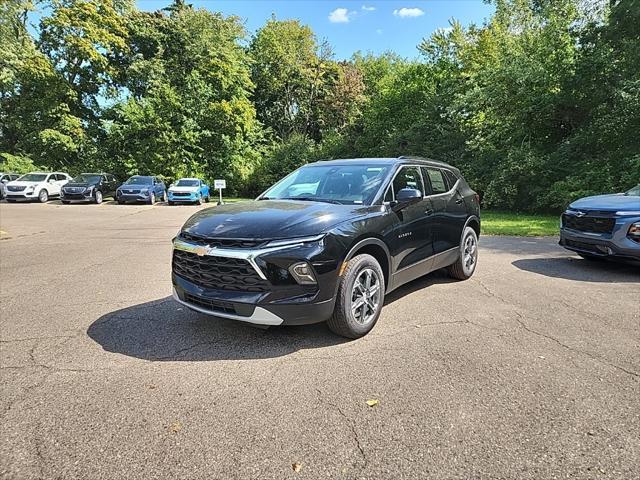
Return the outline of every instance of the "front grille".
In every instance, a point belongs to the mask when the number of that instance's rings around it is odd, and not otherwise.
[[[575,215],[564,213],[562,217],[563,226],[573,230],[592,233],[611,233],[615,225],[615,218],[611,218],[590,216],[585,216],[579,217]]]
[[[591,244],[572,240],[565,240],[565,245],[569,247],[584,251],[587,251],[600,254],[605,253],[606,249],[605,248],[605,252],[595,244]]]
[[[64,193],[66,193],[75,194],[84,192],[85,188],[83,187],[65,187],[64,189],[63,187]]]
[[[20,192],[26,189],[26,186],[7,186],[7,190],[9,191],[16,192]]]
[[[200,245],[206,245],[217,248],[255,248],[260,246],[266,242],[264,240],[242,239],[230,239],[212,238],[204,236],[192,234],[185,232],[181,232],[179,238],[186,241]]]
[[[127,194],[139,194],[140,192],[140,190],[138,189],[121,189],[122,193]]]
[[[219,312],[236,315],[237,313],[233,303],[216,300],[195,296],[185,292],[185,301],[192,304],[206,309],[212,311]]]
[[[188,192],[172,192],[172,195],[176,197],[189,197],[191,194]]]
[[[225,257],[218,257],[206,255],[202,256],[193,253],[174,249],[172,267],[175,274],[201,287],[236,291],[259,292],[266,291],[269,287],[269,283],[261,278],[247,260]]]

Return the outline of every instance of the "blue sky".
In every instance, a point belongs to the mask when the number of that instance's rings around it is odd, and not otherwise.
[[[448,27],[450,18],[454,18],[465,24],[472,23],[481,24],[494,10],[493,6],[478,0],[379,1],[281,0],[272,1],[260,0],[187,0],[194,6],[222,12],[227,15],[236,15],[244,19],[246,27],[251,34],[275,14],[277,19],[298,19],[312,28],[319,40],[328,39],[337,59],[349,58],[356,51],[380,53],[389,49],[410,59],[418,55],[416,47],[424,37],[428,37],[435,29]],[[170,0],[137,0],[138,7],[143,10],[158,10],[170,4]]]

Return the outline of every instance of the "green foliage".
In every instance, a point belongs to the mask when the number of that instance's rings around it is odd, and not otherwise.
[[[24,174],[39,169],[34,164],[33,159],[23,156],[13,155],[5,152],[0,154],[0,172]]]
[[[449,28],[436,31],[420,43],[421,59],[409,61],[390,52],[378,55],[356,53],[350,61],[335,62],[327,42],[318,42],[312,30],[298,21],[271,19],[248,40],[240,19],[192,7],[187,1],[175,0],[165,9],[151,13],[137,10],[132,0],[50,0],[34,40],[26,27],[27,14],[41,3],[30,0],[0,1],[0,151],[15,158],[27,158],[44,168],[64,169],[72,173],[88,169],[111,171],[122,177],[135,173],[160,175],[169,180],[185,175],[227,179],[230,194],[256,194],[303,163],[320,159],[411,154],[442,159],[460,168],[474,189],[481,193],[484,207],[525,211],[559,211],[575,198],[590,194],[625,190],[640,181],[640,0],[583,1],[577,0],[495,0],[495,14],[482,25],[464,26],[452,19]]]
[[[547,214],[528,214],[487,210],[482,212],[482,220],[481,231],[483,235],[500,235],[523,236],[554,236],[558,234],[559,226],[559,216]]]

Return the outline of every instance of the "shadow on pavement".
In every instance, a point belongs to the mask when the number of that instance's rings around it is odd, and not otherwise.
[[[441,269],[414,280],[402,286],[386,295],[385,300],[385,306],[401,299],[405,296],[417,291],[435,284],[452,283],[457,281],[449,276],[445,269]]]
[[[556,278],[560,278],[577,281],[590,282],[617,283],[640,282],[640,267],[633,265],[602,260],[602,261],[581,259],[573,257],[557,257],[553,258],[531,258],[512,261],[513,266],[522,270]]]
[[[299,350],[325,347],[352,341],[333,334],[324,323],[302,326],[272,327],[266,330],[253,327],[246,323],[207,316],[190,310],[168,297],[163,299],[129,307],[109,313],[99,318],[88,327],[87,334],[106,351],[152,361],[204,361],[272,358],[287,355]],[[437,283],[454,282],[443,269],[401,287],[388,295],[384,304],[389,304],[415,291]]]
[[[90,325],[87,331],[89,337],[102,346],[104,350],[146,360],[159,361],[202,361],[254,359],[279,357],[304,349],[319,348],[343,343],[348,340],[331,333],[324,323],[305,326],[279,327],[262,330],[237,321],[209,317],[190,310],[168,297],[164,299],[126,308],[104,315]]]

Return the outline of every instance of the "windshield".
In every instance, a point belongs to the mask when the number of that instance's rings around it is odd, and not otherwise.
[[[96,183],[100,181],[101,175],[96,175],[82,174],[75,177],[71,180],[71,183]]]
[[[186,179],[181,179],[175,184],[176,186],[185,187],[191,187],[200,185],[198,180]]]
[[[144,176],[133,176],[128,179],[125,183],[125,184],[132,185],[148,185],[152,184],[152,177]]]
[[[41,182],[46,180],[47,174],[26,174],[21,177],[17,180],[23,181],[36,182]]]
[[[276,184],[262,195],[261,199],[288,199],[316,201],[344,204],[367,204],[371,203],[386,175],[389,166],[359,164],[349,165],[320,165],[301,167]]]
[[[625,193],[624,195],[629,196],[640,196],[640,184],[638,185],[637,185]]]

